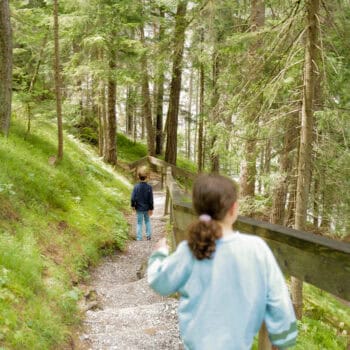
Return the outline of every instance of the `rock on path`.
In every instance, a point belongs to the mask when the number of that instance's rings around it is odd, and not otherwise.
[[[83,330],[79,336],[81,349],[102,350],[155,350],[170,349],[177,350],[183,349],[179,336],[177,321],[177,300],[170,298],[165,298],[156,294],[148,287],[146,278],[137,279],[137,272],[150,255],[157,240],[165,234],[165,220],[163,216],[165,197],[164,192],[154,192],[155,210],[151,219],[153,232],[151,241],[146,241],[144,236],[143,241],[130,240],[126,251],[107,258],[102,263],[91,275],[91,284],[87,287],[97,293],[98,308],[87,311],[83,326]],[[131,216],[129,221],[132,225],[132,235],[135,236],[135,217]]]

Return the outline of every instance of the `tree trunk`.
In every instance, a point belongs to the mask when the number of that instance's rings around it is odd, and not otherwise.
[[[214,128],[218,121],[218,117],[217,104],[219,100],[219,95],[217,83],[219,75],[219,56],[217,49],[214,49],[212,60],[212,87],[211,110],[211,120],[214,124]],[[211,139],[211,151],[210,155],[211,165],[211,172],[215,173],[219,173],[220,169],[219,154],[215,149],[217,138],[216,132],[214,130],[214,134]]]
[[[148,67],[147,58],[147,53],[144,53],[141,58],[142,80],[142,115],[145,121],[146,128],[147,132],[147,137],[148,153],[151,157],[155,155],[155,138],[153,126],[152,115],[151,99],[149,89]],[[145,49],[144,29],[143,27],[140,28],[141,36],[141,43]]]
[[[156,149],[155,151],[156,155],[161,155],[163,152],[163,111],[164,89],[164,82],[165,78],[164,74],[164,70],[161,63],[159,66],[157,81],[157,85],[156,108]],[[161,22],[159,28],[159,35],[158,40],[160,45],[162,41],[164,36],[164,31],[165,31],[162,19],[164,19],[165,13],[164,15],[164,10],[161,6],[159,10],[160,18]]]
[[[101,89],[100,93],[101,97],[101,115],[102,119],[103,139],[103,153],[102,155],[105,159],[107,154],[108,148],[108,121],[107,116],[106,97],[106,93],[105,82],[103,81],[101,85]]]
[[[161,74],[158,79],[157,95],[156,104],[156,151],[155,151],[157,155],[161,155],[163,152],[163,110],[164,88],[164,73],[161,73]]]
[[[12,90],[12,33],[10,19],[9,0],[0,0],[0,78],[0,135],[8,136],[10,124],[11,112]]]
[[[98,143],[99,157],[103,157],[104,153],[104,149],[105,129],[105,124],[104,126],[105,120],[104,113],[103,109],[104,109],[102,102],[102,95],[103,81],[99,81],[98,86],[96,89],[96,93],[98,94],[96,98],[97,102],[98,120]]]
[[[133,127],[134,125],[133,135],[133,139],[134,143],[136,143],[137,137],[138,120],[138,110],[135,104],[134,119]],[[137,91],[134,92],[137,93]]]
[[[177,155],[177,137],[178,117],[181,87],[182,65],[183,54],[185,38],[185,32],[187,24],[185,17],[187,6],[187,0],[183,0],[178,3],[175,24],[175,29],[173,43],[174,45],[172,78],[170,87],[169,106],[167,116],[167,140],[166,145],[165,160],[171,164],[176,165]]]
[[[298,174],[296,199],[295,223],[294,227],[298,230],[306,230],[306,223],[308,204],[310,185],[312,154],[313,130],[313,104],[316,66],[317,58],[318,17],[319,5],[319,0],[306,0],[307,17],[306,46],[305,50],[304,71],[304,82],[301,119],[302,118],[300,134],[300,145],[298,165]],[[291,284],[291,290],[293,302],[298,320],[302,317],[302,281],[292,277]]]
[[[190,78],[189,87],[188,113],[187,120],[187,132],[185,137],[187,145],[186,149],[186,153],[187,159],[191,159],[191,137],[192,117],[192,105],[193,85],[193,68],[191,68]]]
[[[111,50],[109,60],[109,65],[110,73],[109,71],[110,76],[108,82],[108,96],[107,100],[108,110],[107,116],[108,120],[107,127],[107,151],[105,155],[105,161],[110,164],[114,165],[117,163],[116,146],[116,112],[115,108],[116,104],[116,84],[115,79],[113,76],[114,69],[116,68],[116,55],[114,51],[115,50]]]
[[[198,130],[198,151],[197,160],[198,168],[198,172],[202,172],[204,167],[204,161],[203,163],[204,155],[204,66],[205,65],[201,64],[200,68],[199,97],[199,112],[198,119],[199,117]]]
[[[283,150],[280,158],[279,171],[280,175],[276,185],[273,189],[273,197],[272,208],[270,218],[271,223],[276,224],[283,225],[285,218],[285,209],[286,201],[288,190],[288,183],[290,182],[292,166],[293,163],[291,159],[290,152],[297,146],[296,143],[297,136],[296,134],[297,128],[294,126],[298,125],[298,115],[296,114],[291,117],[288,116],[284,123],[284,131],[285,129]]]
[[[103,157],[103,141],[104,137],[103,132],[103,123],[102,108],[101,104],[99,104],[97,109],[98,113],[98,149],[100,158],[102,155]]]
[[[45,37],[44,37],[42,45],[39,53],[38,60],[36,64],[30,84],[28,89],[28,93],[30,96],[34,88],[36,82],[43,56],[44,50],[46,46],[48,35],[48,33],[46,33]],[[32,117],[31,113],[31,109],[29,101],[27,103],[28,118],[27,123],[27,135],[30,133],[31,129],[31,121]]]
[[[314,181],[313,206],[313,225],[315,230],[317,230],[319,226],[319,199],[320,187],[320,183],[318,178],[317,177]]]
[[[55,74],[55,84],[56,106],[57,119],[58,133],[58,150],[57,157],[58,161],[61,161],[63,157],[63,135],[62,112],[62,91],[61,93],[62,86],[60,70],[60,63],[59,40],[59,34],[58,11],[58,0],[54,0],[54,48],[55,62],[54,66]]]
[[[198,70],[198,74],[196,80],[196,88],[195,107],[195,120],[194,141],[193,146],[194,150],[193,155],[193,162],[197,163],[197,153],[198,149],[197,145],[198,141],[197,142],[198,137],[199,117],[200,109],[199,105],[200,87],[200,70]]]
[[[198,139],[197,164],[198,172],[202,172],[204,168],[204,83],[205,77],[204,64],[202,63],[200,64],[199,79],[199,113],[197,118],[198,122]],[[201,45],[204,41],[204,31],[202,28],[200,38]]]
[[[284,220],[284,226],[291,227],[295,226],[294,225],[295,217],[295,204],[296,198],[297,176],[297,170],[296,166],[292,165],[292,172],[290,181],[288,187],[288,194],[289,194],[286,214]],[[296,162],[297,164],[297,159]]]
[[[319,174],[322,174],[322,169],[314,176],[313,211],[313,225],[315,230],[318,230],[319,226],[320,206],[320,178]],[[324,99],[323,86],[323,82],[325,79],[324,72],[323,70],[315,77],[314,100],[314,110],[319,111],[323,110]],[[321,25],[329,27],[331,25],[328,21],[324,21]],[[319,139],[323,139],[322,130],[318,131]],[[316,163],[318,155],[315,151],[314,160]],[[318,139],[315,133],[314,138],[315,140]],[[328,13],[331,9],[329,6]],[[326,174],[323,174],[323,179]],[[315,146],[318,147],[318,145]]]
[[[134,89],[130,84],[127,88],[126,105],[126,133],[130,136],[132,135],[133,131],[134,114],[135,104],[134,93]]]
[[[141,124],[141,140],[144,140],[145,138],[145,120],[142,115],[140,116],[139,114],[139,121]],[[142,112],[142,107],[141,109],[141,114]]]
[[[254,102],[251,102],[252,106],[248,109],[246,117],[246,139],[244,147],[244,159],[242,163],[240,184],[241,186],[241,196],[245,196],[254,197],[255,193],[256,169],[256,142],[258,126],[258,117],[257,115],[259,108],[260,99],[258,98],[256,103],[259,105],[254,105]],[[265,18],[265,7],[264,0],[251,0],[251,19],[250,28],[251,32],[255,32],[264,26]],[[257,51],[261,46],[261,41],[259,38],[254,42],[253,42],[249,50],[249,58],[251,69],[251,74],[255,74],[255,80],[258,80],[260,72],[257,71],[258,62],[260,58]]]

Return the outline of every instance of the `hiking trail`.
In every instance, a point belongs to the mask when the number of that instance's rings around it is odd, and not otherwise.
[[[151,218],[152,228],[152,240],[147,242],[144,234],[142,241],[130,240],[124,252],[118,252],[112,256],[104,258],[99,266],[92,272],[89,285],[84,287],[89,291],[85,298],[94,300],[92,303],[93,307],[86,311],[85,318],[83,322],[82,330],[78,336],[79,344],[78,349],[85,350],[153,350],[166,349],[179,350],[183,348],[179,335],[177,315],[177,299],[159,296],[149,288],[145,274],[146,262],[156,243],[165,233],[166,218],[162,215],[164,214],[165,192],[156,191],[154,185],[154,212]],[[135,239],[135,230],[136,220],[135,215],[130,215],[127,219],[131,225],[130,234]]]

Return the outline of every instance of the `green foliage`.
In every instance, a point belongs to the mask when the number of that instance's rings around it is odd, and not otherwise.
[[[177,160],[177,166],[184,169],[195,173],[197,172],[197,168],[196,164],[192,161],[188,159],[181,156],[179,156]]]
[[[349,338],[350,322],[350,310],[334,297],[327,293],[308,284],[304,284],[305,301],[304,306],[304,315],[302,320],[298,322],[298,332],[297,345],[292,349],[299,350],[338,350],[347,348],[347,342]],[[258,350],[256,337],[253,348],[253,350]]]
[[[322,321],[309,318],[305,316],[298,326],[299,334],[298,342],[294,349],[298,350],[302,350],[306,349],[315,350],[331,350],[346,349],[347,341],[347,336],[339,336],[336,329],[328,324]]]
[[[120,133],[118,133],[117,138],[117,153],[118,159],[120,159],[125,162],[132,162],[144,157],[147,155],[147,146],[139,142],[134,142],[131,140],[126,136]]]
[[[12,126],[10,138],[0,144],[0,159],[2,166],[0,178],[0,344],[10,349],[48,349],[65,341],[71,325],[77,322],[77,304],[80,294],[73,286],[78,280],[88,276],[88,267],[96,263],[102,254],[117,248],[121,250],[127,237],[128,227],[121,211],[127,204],[130,188],[127,182],[104,169],[87,154],[86,148],[73,139],[66,137],[64,160],[56,166],[49,164],[49,158],[56,153],[56,135],[53,125],[37,120],[33,126],[34,132],[27,136],[24,128],[18,121]]]

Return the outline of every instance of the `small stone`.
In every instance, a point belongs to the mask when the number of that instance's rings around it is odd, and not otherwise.
[[[80,339],[80,340],[84,341],[89,339],[89,336],[87,334],[83,334],[79,337]]]
[[[158,331],[154,328],[148,328],[143,330],[144,332],[145,333],[149,335],[155,335],[157,332]]]

